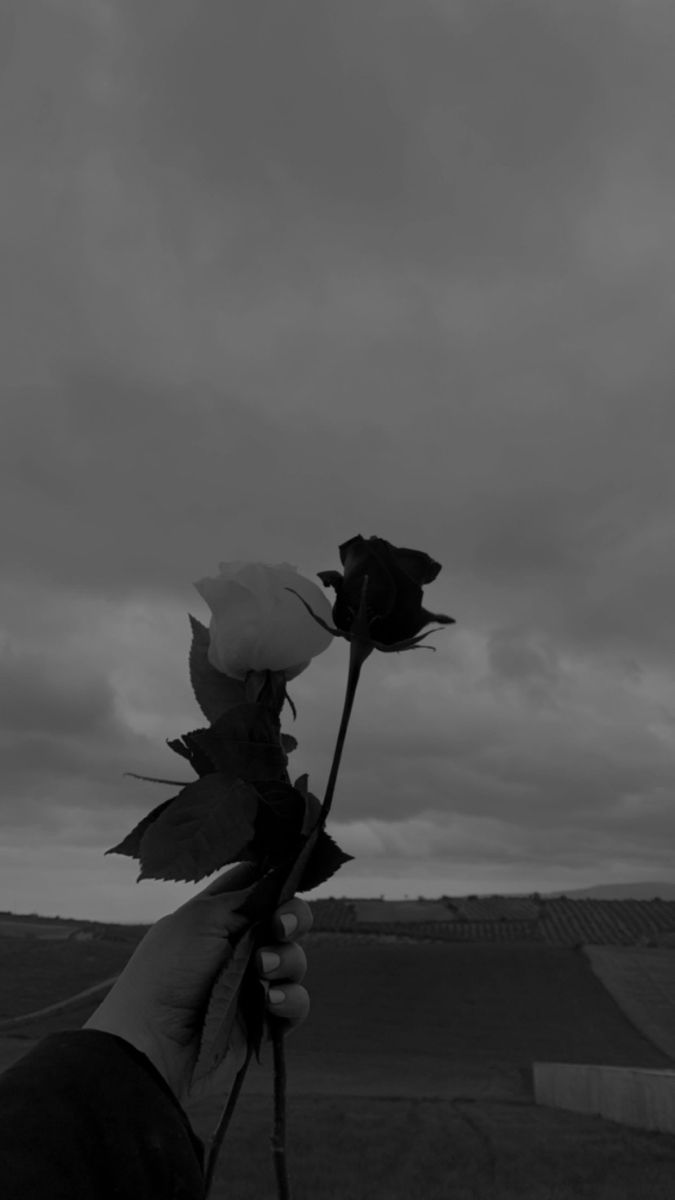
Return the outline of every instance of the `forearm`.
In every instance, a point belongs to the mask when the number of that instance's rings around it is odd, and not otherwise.
[[[39,1196],[57,1200],[113,1200],[134,1196],[135,1200],[155,1200],[171,1195],[187,1200],[204,1200],[203,1147],[168,1087],[136,1047],[104,1032],[84,1029],[49,1036],[0,1076],[0,1172],[5,1200],[33,1200]]]
[[[116,1002],[114,995],[110,993],[81,1028],[110,1034],[122,1038],[132,1046],[145,1055],[160,1074],[179,1104],[182,1094],[182,1085],[180,1080],[173,1078],[171,1067],[162,1055],[159,1043],[153,1035],[141,1027],[136,1015],[124,1011],[124,1007]]]

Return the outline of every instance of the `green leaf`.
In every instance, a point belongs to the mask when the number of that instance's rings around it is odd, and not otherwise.
[[[269,1026],[270,1015],[267,1008],[267,988],[260,978],[255,959],[255,951],[268,940],[261,937],[258,928],[258,935],[254,942],[254,949],[250,957],[242,982],[238,999],[238,1019],[245,1032],[246,1047],[252,1046],[258,1063],[261,1064],[261,1050],[265,1031]]]
[[[179,755],[189,760],[191,759],[191,752],[183,743],[182,739],[166,739],[167,745]],[[188,735],[183,735],[184,737]]]
[[[265,918],[272,918],[276,905],[273,900],[283,883],[284,870],[278,868],[235,895],[242,903],[235,911],[242,913],[249,906],[255,915],[248,928],[238,935],[231,956],[223,966],[213,986],[201,1032],[198,1056],[192,1082],[198,1083],[216,1070],[228,1052],[240,1056],[242,1063],[249,1045],[253,1047],[259,1063],[261,1045],[267,1017],[266,989],[259,977],[255,964],[255,953],[268,939]]]
[[[244,701],[257,703],[274,713],[278,730],[280,721],[280,715],[285,701],[289,703],[295,720],[297,714],[292,700],[287,691],[287,682],[283,670],[276,671],[269,669],[262,671],[248,671],[244,684]]]
[[[307,795],[308,787],[308,775],[309,774],[305,773],[296,780],[294,785],[295,789],[301,792],[305,796]]]
[[[244,1017],[240,1004],[241,991],[244,978],[254,959],[256,948],[256,930],[248,929],[237,941],[230,958],[225,962],[218,975],[212,989],[204,1021],[201,1029],[199,1049],[191,1084],[196,1085],[212,1074],[222,1062],[228,1053],[245,1057],[248,1039],[254,1032]],[[261,993],[264,1001],[264,990],[259,980]],[[251,995],[247,987],[247,999],[250,1003]],[[254,1003],[253,1012],[258,1011]]]
[[[175,752],[189,761],[196,774],[201,777],[214,771],[213,763],[205,752],[195,743],[195,734],[201,731],[194,730],[182,735],[180,739],[167,740],[167,745]]]
[[[218,1066],[229,1050],[244,1059],[247,1047],[252,1047],[259,1063],[264,1030],[269,1019],[264,990],[255,966],[254,952],[270,938],[269,924],[277,907],[297,892],[309,890],[333,874],[353,856],[346,855],[323,830],[317,830],[307,839],[299,838],[294,852],[245,891],[242,900],[234,911],[252,923],[237,944],[233,959],[222,971],[213,989],[201,1039],[196,1078],[207,1075]],[[305,775],[297,781],[296,787],[302,794],[302,783],[308,779]],[[300,878],[300,886],[295,885],[294,878]],[[321,807],[315,796],[313,800]]]
[[[345,853],[325,831],[321,829],[312,855],[305,867],[301,878],[295,890],[300,893],[312,890],[336,873],[346,862],[353,860],[354,856]]]
[[[244,694],[241,702],[258,703],[260,695],[266,684],[269,673],[265,670],[261,671],[249,670],[243,683]]]
[[[295,790],[301,793],[305,799],[305,813],[301,833],[305,837],[309,835],[315,828],[320,817],[321,813],[322,805],[318,798],[308,790],[308,774],[306,773],[296,779],[294,786]]]
[[[291,853],[297,841],[302,829],[306,803],[305,798],[288,781],[278,780],[256,780],[255,784],[261,800],[256,818],[256,834],[264,848],[278,858],[282,858]],[[285,848],[281,849],[283,843],[288,843]]]
[[[169,780],[156,777],[148,777],[132,772],[123,772],[123,775],[144,781],[155,782],[177,787],[184,787],[193,781],[190,780]]]
[[[211,768],[231,778],[254,779],[275,779],[280,777],[284,769],[285,754],[279,743],[274,715],[257,703],[240,703],[229,708],[211,727],[194,730],[189,736],[193,748],[212,764]]]
[[[322,805],[318,798],[310,792],[307,792],[305,798],[306,805],[302,831],[303,836],[307,836],[313,831],[316,826],[321,814]]]
[[[210,643],[210,632],[205,626],[190,614],[188,614],[192,630],[192,641],[189,654],[189,667],[190,679],[197,703],[208,720],[213,723],[232,706],[241,703],[244,697],[244,682],[232,678],[214,668],[208,659],[208,651]]]
[[[175,795],[155,808],[115,847],[105,851],[105,855],[115,853],[138,859],[140,858],[140,847],[143,836],[160,815],[176,800]]]
[[[232,781],[219,773],[207,775],[189,785],[165,807],[165,811],[156,818],[141,838],[139,856],[142,866],[137,882],[146,878],[195,882],[230,863],[256,860],[250,849],[255,833],[255,818],[260,800],[256,788],[242,780]]]

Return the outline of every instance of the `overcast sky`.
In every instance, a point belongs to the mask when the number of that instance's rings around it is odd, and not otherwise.
[[[338,545],[359,533],[426,551],[443,566],[424,603],[458,622],[424,640],[437,650],[371,656],[362,673],[328,830],[355,859],[311,895],[402,896],[555,890],[639,879],[675,880],[675,575],[673,571],[675,382],[675,8],[670,0],[297,0],[214,3],[192,0],[13,0],[0,16],[0,369],[1,391],[0,909],[115,921],[152,921],[205,886],[142,881],[135,860],[103,854],[173,790],[123,777],[123,772],[191,779],[165,742],[204,723],[188,682],[189,612],[208,625],[210,611],[192,585],[226,560],[294,563],[305,576],[340,567]],[[285,707],[282,728],[300,742],[288,765],[323,797],[342,704],[349,648],[339,639],[288,687],[299,717]]]

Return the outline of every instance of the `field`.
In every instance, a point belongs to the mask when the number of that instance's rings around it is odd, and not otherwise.
[[[582,951],[548,946],[386,941],[316,933],[303,940],[309,965],[306,981],[313,1004],[309,1019],[288,1041],[289,1161],[295,1200],[469,1200],[591,1200],[664,1200],[671,1195],[675,1176],[675,1136],[630,1129],[605,1120],[536,1106],[532,1099],[531,1061],[589,1062],[662,1068],[673,1061],[633,1025],[596,975]],[[33,1011],[81,991],[121,970],[134,945],[117,942],[42,941],[0,936],[0,1018]],[[272,1073],[268,1051],[261,1066],[251,1066],[220,1164],[216,1200],[275,1200],[270,1150]],[[101,999],[98,995],[73,1008],[17,1027],[0,1041],[0,1070],[27,1051],[35,1039],[55,1030],[80,1028]],[[188,1112],[196,1132],[202,1138],[215,1126],[219,1106],[205,1102]]]
[[[315,1099],[304,1096],[292,1100],[289,1124],[289,1168],[294,1200],[588,1200],[671,1200],[675,1173],[675,1140],[657,1134],[635,1132],[602,1120],[513,1102],[366,1099],[357,1095]],[[216,1200],[275,1200],[276,1192],[268,1151],[272,1109],[268,1099],[243,1097],[219,1167]]]

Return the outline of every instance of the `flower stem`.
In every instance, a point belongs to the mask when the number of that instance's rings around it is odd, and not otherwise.
[[[273,1029],[274,1073],[274,1133],[271,1137],[279,1200],[291,1200],[286,1161],[286,1072],[284,1034],[278,1026]],[[315,838],[324,825],[332,803],[343,749],[362,664],[372,651],[372,647],[355,639],[350,642],[350,656],[348,676],[342,714],[325,794],[319,818],[313,834]],[[292,885],[294,891],[298,879]],[[283,892],[288,891],[288,883]]]
[[[294,894],[331,808],[339,767],[362,665],[374,648],[366,641],[353,636],[350,642],[350,655],[348,675],[342,714],[324,799],[316,825],[309,835],[280,893],[278,904],[284,903]],[[286,1167],[285,1137],[286,1133],[286,1072],[284,1038],[280,1028],[274,1024],[272,1031],[274,1062],[274,1132],[272,1142],[279,1200],[291,1200]],[[205,1196],[208,1197],[217,1158],[252,1056],[252,1048],[250,1046],[246,1059],[237,1076],[226,1108],[211,1140],[208,1159]]]
[[[284,1031],[278,1025],[273,1032],[274,1074],[274,1131],[271,1139],[279,1200],[291,1200],[290,1188],[287,1171],[285,1142],[286,1136],[286,1074],[284,1038]]]
[[[350,655],[348,676],[341,720],[324,799],[318,824],[323,827],[331,807],[346,734],[351,714],[362,665],[365,660],[372,651],[373,647],[354,638],[350,643]]]
[[[248,1049],[246,1058],[235,1079],[228,1101],[209,1143],[206,1158],[204,1193],[205,1199],[209,1196],[213,1182],[216,1163],[219,1155],[220,1149],[236,1105],[253,1052],[252,1044]]]

